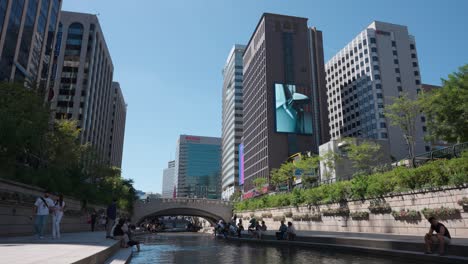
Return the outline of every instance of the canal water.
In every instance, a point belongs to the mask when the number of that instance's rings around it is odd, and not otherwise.
[[[354,255],[337,253],[336,251],[319,251],[308,248],[303,248],[267,246],[263,244],[257,245],[250,243],[228,242],[221,239],[217,239],[208,234],[180,233],[162,233],[162,234],[142,236],[138,238],[142,243],[141,252],[134,252],[131,264],[163,263],[194,264],[200,263],[215,264],[219,263],[226,264],[247,264],[251,263],[260,264],[276,264],[291,263],[298,264],[302,263],[315,264],[354,264],[360,263],[371,264],[404,263],[400,261],[371,257],[365,255],[359,254]]]

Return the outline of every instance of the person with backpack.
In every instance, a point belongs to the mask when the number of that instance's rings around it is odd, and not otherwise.
[[[61,234],[60,233],[60,224],[64,214],[64,210],[65,204],[64,199],[62,194],[60,194],[55,202],[54,207],[54,211],[52,214],[52,233],[53,239],[60,238]]]
[[[45,191],[43,196],[37,198],[34,204],[33,213],[35,216],[35,220],[34,224],[35,234],[40,238],[38,239],[43,239],[44,237],[44,228],[46,225],[46,223],[50,213],[53,213],[53,208],[54,204],[53,199],[49,198],[50,194],[49,191]]]

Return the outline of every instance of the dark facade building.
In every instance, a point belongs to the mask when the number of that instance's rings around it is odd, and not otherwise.
[[[261,18],[246,48],[243,58],[244,63],[243,76],[244,131],[243,135],[244,155],[244,193],[253,189],[253,180],[260,177],[269,179],[271,169],[277,168],[293,154],[300,152],[318,152],[318,145],[329,138],[326,105],[327,99],[323,63],[322,33],[314,28],[308,28],[306,18],[295,17],[265,13]],[[321,114],[321,110],[326,112]]]
[[[62,1],[60,0],[0,0],[0,81],[7,81],[24,82],[29,85],[34,84],[40,84],[44,90],[51,68],[51,58],[53,54],[55,38]]]

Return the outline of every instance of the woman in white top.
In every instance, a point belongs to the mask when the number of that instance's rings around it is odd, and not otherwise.
[[[56,238],[60,238],[60,225],[64,212],[65,203],[62,194],[60,194],[58,199],[55,202],[54,208],[54,212],[52,216],[52,234],[54,239]]]

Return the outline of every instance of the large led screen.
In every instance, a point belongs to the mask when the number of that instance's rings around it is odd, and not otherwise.
[[[282,133],[305,134],[312,134],[312,103],[309,89],[298,87],[296,85],[284,84],[275,84],[275,98],[276,102],[275,106],[276,116],[276,131]]]

